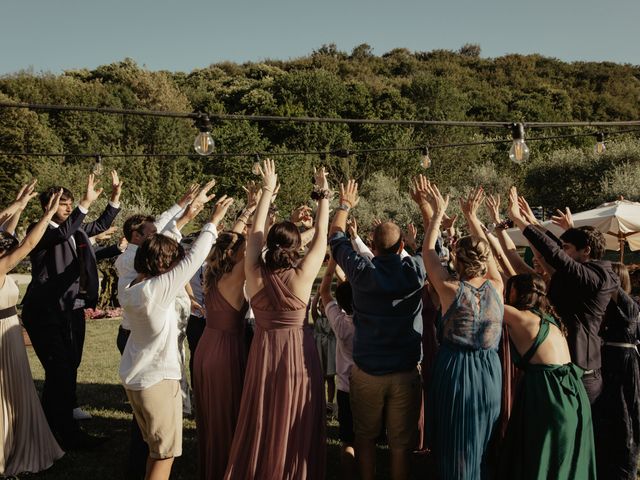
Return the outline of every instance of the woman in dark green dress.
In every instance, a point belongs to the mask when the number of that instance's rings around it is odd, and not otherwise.
[[[512,276],[507,283],[505,314],[504,320],[508,325],[514,362],[525,371],[514,402],[513,408],[501,454],[499,469],[499,479],[519,479],[590,480],[596,478],[596,464],[590,404],[581,379],[583,370],[571,363],[567,343],[545,295],[546,288],[543,279],[534,273]]]

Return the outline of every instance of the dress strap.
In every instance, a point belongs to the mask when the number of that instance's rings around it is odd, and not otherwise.
[[[520,363],[527,365],[531,359],[535,354],[540,345],[545,341],[549,333],[550,328],[550,324],[558,325],[553,317],[550,315],[542,313],[535,308],[530,311],[540,317],[540,327],[536,337],[531,346],[521,358]]]

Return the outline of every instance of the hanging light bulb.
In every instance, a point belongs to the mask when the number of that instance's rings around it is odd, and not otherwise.
[[[260,157],[257,153],[255,156],[255,160],[252,167],[252,173],[255,175],[260,175]]]
[[[422,147],[421,151],[420,164],[422,168],[426,169],[431,167],[432,162],[429,155],[429,150],[427,146],[423,147]]]
[[[604,142],[604,133],[602,132],[597,132],[596,135],[596,143],[594,147],[594,153],[597,154],[601,154],[606,150],[606,146]]]
[[[530,151],[524,140],[525,136],[524,131],[524,127],[522,123],[514,123],[511,127],[513,142],[509,152],[509,159],[518,164],[524,163],[529,159]]]
[[[194,150],[200,155],[206,156],[212,154],[215,148],[215,143],[211,135],[211,123],[207,115],[201,114],[196,118],[196,125],[199,130],[199,132],[194,141]]]
[[[103,173],[104,169],[101,156],[97,154],[96,159],[92,169],[92,173],[97,176],[99,176]]]

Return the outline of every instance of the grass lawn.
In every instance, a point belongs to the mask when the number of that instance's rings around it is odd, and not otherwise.
[[[80,405],[92,415],[93,419],[83,422],[84,428],[91,434],[108,437],[108,441],[96,450],[88,452],[69,452],[49,470],[35,475],[26,475],[20,478],[57,480],[68,479],[89,479],[94,480],[123,478],[123,474],[129,446],[129,427],[131,412],[117,374],[120,356],[115,344],[116,335],[119,323],[119,319],[88,320],[83,360],[79,371],[77,392]],[[173,468],[172,479],[197,479],[197,456],[195,422],[192,418],[185,418],[184,423],[183,456],[177,459]],[[327,455],[327,479],[340,479],[339,448],[337,422],[331,420],[328,424]],[[44,375],[41,366],[31,347],[27,347],[31,367],[36,385],[40,391]],[[388,469],[388,451],[380,448],[378,461],[379,469],[379,478],[389,478]]]

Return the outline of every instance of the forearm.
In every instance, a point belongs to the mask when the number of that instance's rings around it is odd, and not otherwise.
[[[496,237],[490,234],[485,235],[491,247],[494,257],[497,261],[498,264],[507,277],[515,276],[516,272],[508,259],[505,254],[500,243]]]
[[[330,231],[330,236],[338,232],[346,232],[346,227],[348,215],[348,210],[338,209],[334,215]]]
[[[254,214],[253,224],[248,236],[246,251],[247,260],[244,266],[248,267],[257,264],[261,254],[267,227],[269,209],[273,192],[271,189],[267,189],[263,187],[261,196]]]
[[[23,210],[22,208],[18,208],[11,216],[1,223],[1,229],[11,234],[15,234],[16,229]]]
[[[255,208],[245,208],[241,214],[238,217],[231,231],[237,233],[242,233],[249,220],[255,211]]]

